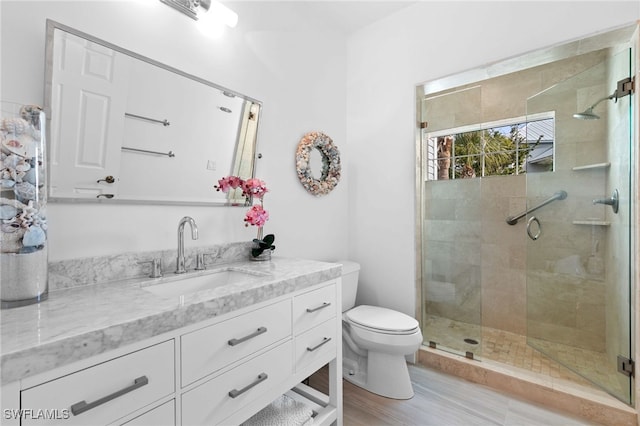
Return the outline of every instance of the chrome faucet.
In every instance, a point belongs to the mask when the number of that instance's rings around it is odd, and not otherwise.
[[[176,274],[181,274],[186,272],[185,266],[184,245],[184,227],[185,223],[189,223],[191,229],[192,239],[197,241],[198,237],[198,231],[197,226],[193,218],[186,216],[180,220],[178,227],[178,238],[177,261]]]

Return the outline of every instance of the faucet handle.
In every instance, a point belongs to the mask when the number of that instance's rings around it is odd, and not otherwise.
[[[599,204],[610,205],[612,208],[614,213],[618,213],[619,207],[619,193],[617,189],[614,189],[610,198],[599,199],[595,199],[593,200],[593,204]]]
[[[198,253],[196,256],[196,265],[195,270],[206,270],[207,265],[205,261],[205,256],[215,256],[215,254],[213,253]]]
[[[163,276],[162,271],[162,262],[161,258],[154,258],[154,259],[147,261],[142,261],[137,263],[142,264],[151,264],[151,271],[149,275],[150,278],[159,278]]]

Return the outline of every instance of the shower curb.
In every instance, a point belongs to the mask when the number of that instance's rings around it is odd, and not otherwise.
[[[436,349],[421,347],[418,356],[418,363],[424,366],[486,386],[545,406],[578,416],[592,422],[596,422],[603,425],[620,426],[638,426],[638,416],[635,410],[602,391],[581,387],[564,380],[544,377],[539,377],[533,373],[527,374],[495,365],[489,362],[481,362],[472,360]]]

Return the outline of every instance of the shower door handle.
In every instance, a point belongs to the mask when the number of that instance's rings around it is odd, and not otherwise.
[[[610,198],[600,199],[595,199],[593,200],[593,204],[600,204],[609,205],[613,208],[613,212],[617,214],[619,209],[619,193],[617,189],[614,189]]]

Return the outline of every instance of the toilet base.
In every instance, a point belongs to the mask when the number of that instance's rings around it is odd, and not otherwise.
[[[406,362],[405,357],[400,355],[393,355],[375,352],[369,352],[367,357],[358,357],[358,362],[345,358],[343,360],[343,378],[353,384],[375,394],[388,398],[404,400],[412,398],[414,394]]]

